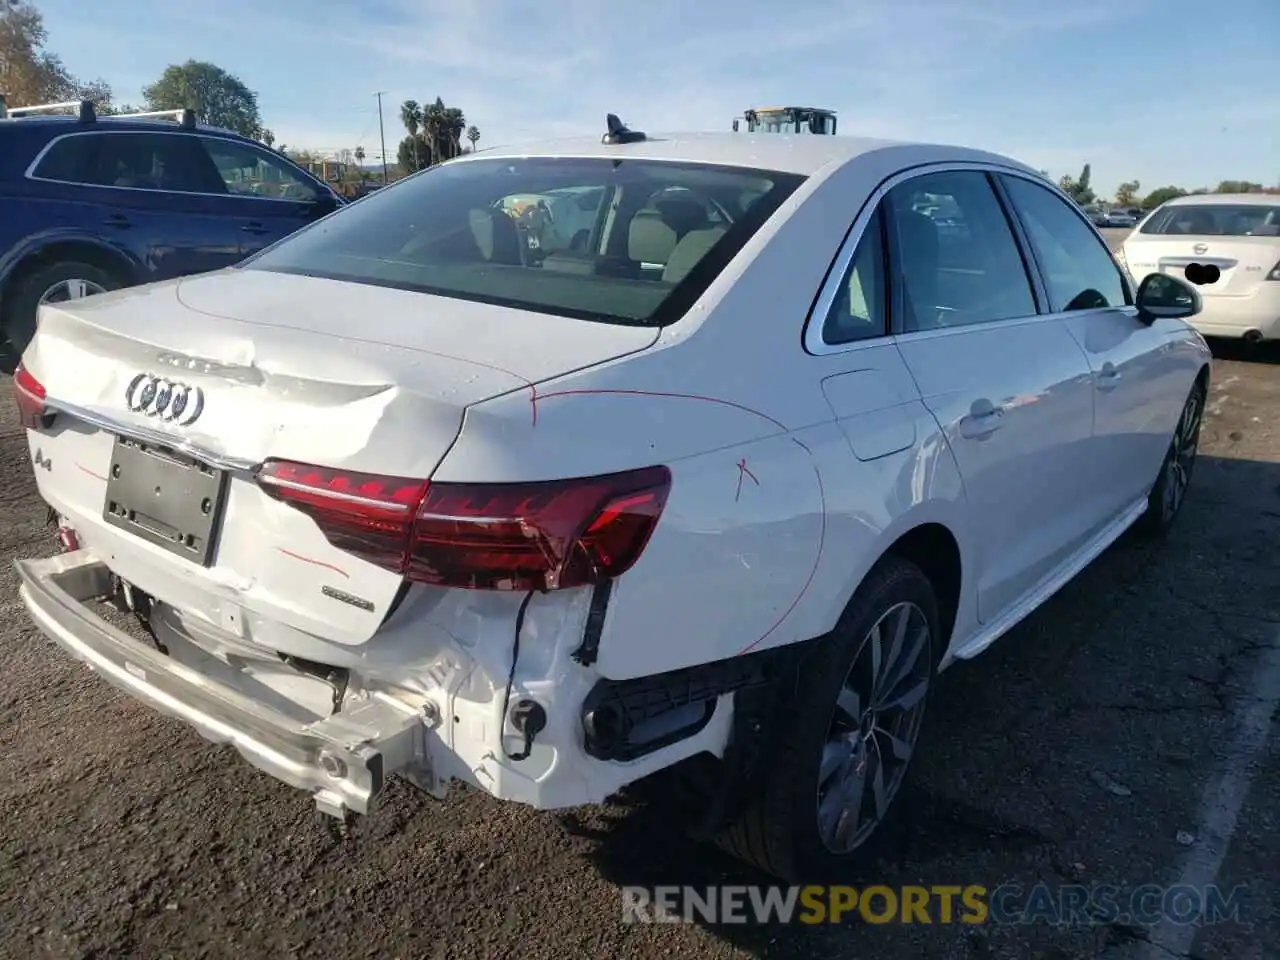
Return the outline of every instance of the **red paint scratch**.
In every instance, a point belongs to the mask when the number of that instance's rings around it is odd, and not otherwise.
[[[767,639],[791,614],[806,594],[816,575],[824,548],[826,527],[826,513],[825,492],[816,463],[812,461],[812,453],[808,447],[798,439],[792,438],[793,441],[810,455],[811,463],[817,483],[821,506],[819,538],[815,558],[811,569],[797,596],[772,626],[760,637],[740,650],[738,656],[747,653]]]
[[[746,465],[746,459],[744,458],[737,463],[739,474],[735,498],[735,502],[739,501],[744,477],[748,477],[759,487],[759,481]]]
[[[332,564],[303,556],[281,547],[275,548],[283,554],[295,559],[314,565],[328,569],[342,576],[347,579],[350,579],[349,574]]]
[[[763,412],[745,405],[732,401],[704,395],[625,389],[580,389],[558,391],[537,395],[536,399],[544,401],[553,397],[596,395],[631,396],[655,398],[666,398],[692,400],[715,404],[732,408],[748,413],[765,420],[784,431],[788,430],[785,424]],[[534,385],[528,384],[532,390]]]
[[[106,482],[108,478],[99,474],[76,462],[75,465],[80,471],[96,479]]]

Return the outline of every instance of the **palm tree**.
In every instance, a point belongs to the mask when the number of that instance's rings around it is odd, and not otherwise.
[[[431,159],[433,163],[444,158],[444,152],[441,148],[447,137],[446,118],[446,109],[441,98],[437,97],[434,103],[424,107],[422,111],[422,126],[424,134],[432,153]]]
[[[363,164],[366,155],[363,146],[357,146],[354,151],[354,155],[356,159],[357,163]]]
[[[418,132],[424,125],[424,110],[416,100],[409,99],[403,102],[400,109],[400,118],[414,144],[415,169],[420,169],[422,164],[418,144]]]
[[[466,128],[466,121],[462,110],[458,108],[446,107],[444,113],[444,127],[448,144],[448,154],[450,158],[457,156],[461,153],[461,144]]]
[[[472,125],[467,128],[466,137],[471,143],[472,152],[476,151],[476,145],[481,137],[480,132],[476,126]]]

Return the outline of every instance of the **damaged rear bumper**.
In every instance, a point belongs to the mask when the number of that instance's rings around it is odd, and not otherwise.
[[[233,745],[252,765],[286,783],[311,793],[321,811],[336,816],[367,813],[391,773],[410,774],[414,781],[430,780],[423,716],[405,703],[371,694],[336,714],[306,723],[278,712],[239,691],[179,663],[148,644],[130,636],[98,615],[89,604],[112,594],[111,574],[106,565],[84,549],[46,559],[14,562],[21,579],[20,596],[41,631],[112,684],[163,713],[186,722],[211,741]]]

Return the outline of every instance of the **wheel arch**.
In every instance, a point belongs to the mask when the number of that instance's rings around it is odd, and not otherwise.
[[[890,557],[907,561],[919,568],[933,586],[938,606],[941,636],[936,655],[941,658],[949,648],[959,625],[969,623],[972,617],[971,604],[966,605],[968,579],[977,566],[977,558],[969,555],[965,548],[964,517],[959,504],[945,504],[950,509],[930,509],[928,503],[921,506],[904,517],[880,538],[878,549],[868,553],[866,562],[851,573],[849,585],[831,616],[833,626],[855,600],[863,586],[877,569]]]
[[[934,655],[940,658],[951,642],[958,616],[962,593],[965,566],[959,542],[953,531],[945,524],[931,519],[912,527],[897,537],[882,554],[881,558],[896,557],[911,563],[920,569],[932,584],[937,605],[942,636]]]
[[[139,268],[126,253],[100,241],[83,237],[49,237],[33,243],[15,254],[0,276],[0,310],[6,297],[25,277],[50,264],[70,260],[88,263],[120,278],[125,285],[137,283]]]

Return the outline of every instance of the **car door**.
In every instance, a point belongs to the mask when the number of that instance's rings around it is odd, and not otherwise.
[[[1086,512],[1081,504],[1079,463],[1092,437],[1093,401],[1089,367],[1062,318],[1042,315],[1027,260],[992,180],[980,169],[962,168],[919,173],[890,188],[883,201],[890,245],[894,338],[926,404],[943,430],[962,477],[980,560],[976,575],[980,619],[988,623],[1030,592],[1085,545]],[[945,225],[934,221],[939,211],[945,212]]]
[[[241,257],[246,257],[290,234],[335,209],[336,202],[331,191],[306,178],[283,158],[241,141],[209,135],[196,138],[219,174],[227,194],[225,209],[235,223]]]
[[[1104,241],[1066,199],[1028,178],[1006,174],[999,179],[1027,235],[1053,313],[1061,317],[1084,352],[1090,367],[1095,397],[1095,428],[1090,453],[1078,464],[1084,482],[1082,496],[1093,503],[1093,526],[1105,525],[1146,496],[1162,462],[1173,426],[1170,411],[1180,411],[1184,397],[1173,395],[1185,388],[1183,375],[1171,350],[1171,338],[1186,330],[1183,321],[1157,319],[1151,326],[1138,319],[1129,283]]]
[[[142,266],[145,280],[158,280],[215,270],[234,263],[240,256],[235,232],[218,211],[220,186],[207,177],[207,163],[189,135],[151,130],[106,130],[70,134],[52,141],[31,172],[32,180],[58,182],[60,203],[50,228],[73,229],[99,237],[131,254],[131,259]]]

